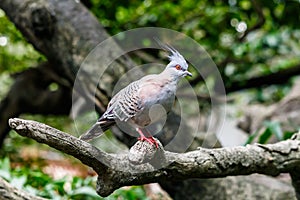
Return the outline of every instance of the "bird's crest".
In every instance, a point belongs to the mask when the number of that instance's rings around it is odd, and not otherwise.
[[[185,58],[173,47],[170,45],[162,43],[158,38],[154,38],[154,39],[161,48],[166,51],[169,52],[169,56],[168,57],[171,63],[173,61],[177,63],[185,63],[185,66],[181,66],[183,67],[187,66]]]

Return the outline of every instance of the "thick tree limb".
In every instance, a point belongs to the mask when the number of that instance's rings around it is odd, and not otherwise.
[[[29,137],[41,143],[44,143],[63,152],[71,155],[93,168],[98,173],[97,192],[102,196],[106,196],[112,193],[116,189],[122,186],[142,184],[153,182],[176,180],[181,180],[193,178],[208,178],[223,177],[233,175],[245,175],[257,173],[276,176],[282,173],[295,173],[294,169],[300,165],[300,147],[299,132],[295,135],[294,139],[283,141],[275,144],[263,145],[259,144],[226,148],[211,149],[199,148],[198,150],[180,154],[164,151],[161,146],[158,151],[152,146],[146,142],[139,141],[133,146],[128,154],[108,154],[85,142],[75,137],[38,122],[14,118],[9,120],[9,125],[22,136]],[[153,156],[145,160],[144,153],[146,153]],[[132,155],[140,158],[132,159]]]

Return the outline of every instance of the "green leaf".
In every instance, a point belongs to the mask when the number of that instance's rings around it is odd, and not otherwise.
[[[285,132],[284,133],[283,140],[286,140],[291,138],[293,134],[294,136],[295,132],[293,131],[289,132],[291,131],[287,131]]]
[[[263,123],[265,124],[265,125],[272,133],[273,134],[274,134],[278,140],[283,140],[283,133],[279,122],[273,121],[267,121]]]
[[[260,136],[258,140],[258,143],[265,144],[269,139],[272,135],[272,133],[270,129],[268,128],[265,129],[265,130]]]

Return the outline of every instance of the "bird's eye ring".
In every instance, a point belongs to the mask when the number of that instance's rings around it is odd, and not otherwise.
[[[181,66],[180,65],[176,65],[175,67],[177,70],[181,70]]]

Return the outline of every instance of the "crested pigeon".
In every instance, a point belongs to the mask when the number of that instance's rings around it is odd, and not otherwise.
[[[185,76],[193,76],[188,70],[188,64],[182,55],[174,48],[166,44],[158,43],[162,48],[170,53],[168,57],[170,62],[160,74],[153,74],[145,76],[138,80],[131,83],[114,95],[108,104],[107,109],[94,125],[85,133],[79,138],[86,141],[88,141],[99,136],[119,121],[128,123],[138,132],[140,136],[139,140],[148,142],[154,145],[158,148],[158,144],[151,134],[144,128],[151,123],[154,123],[152,117],[150,117],[149,112],[152,106],[157,105],[161,105],[165,109],[166,113],[170,111],[174,102],[178,81]]]

